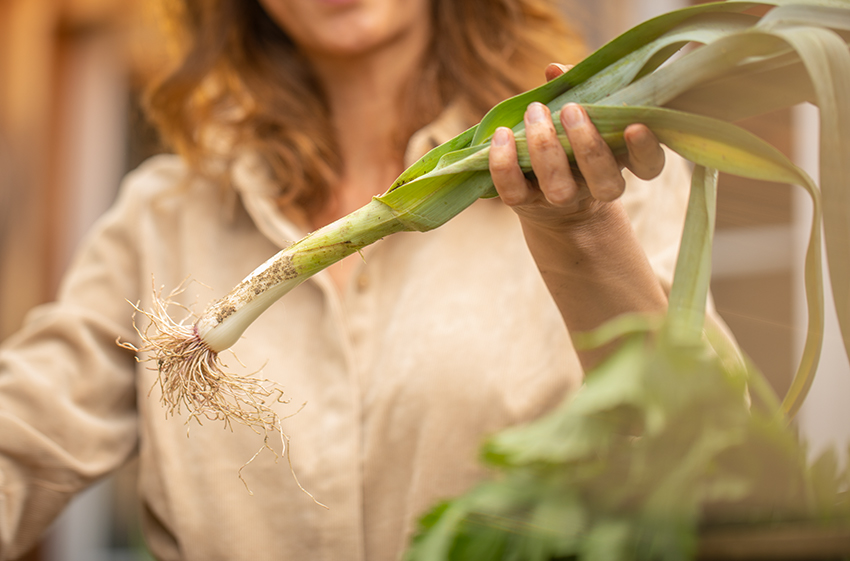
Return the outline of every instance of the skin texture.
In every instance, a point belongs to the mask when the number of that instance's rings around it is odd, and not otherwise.
[[[577,156],[581,177],[574,178],[544,105],[532,104],[525,115],[534,180],[527,179],[518,166],[511,130],[499,129],[494,137],[490,158],[491,175],[503,201],[517,211],[529,248],[570,331],[588,330],[623,312],[664,310],[666,297],[638,243],[618,199],[625,186],[621,171],[624,166],[645,180],[660,174],[664,164],[663,152],[653,134],[643,125],[633,125],[626,130],[627,157],[616,159],[579,106],[569,106],[560,115]],[[342,179],[334,188],[328,205],[310,218],[315,229],[360,208],[403,171],[402,156],[395,147],[393,135],[401,121],[394,102],[424,56],[431,33],[429,0],[260,0],[265,9],[310,60],[328,97],[343,162]],[[359,258],[356,254],[328,268],[331,276],[343,294]],[[593,365],[604,353],[579,353],[585,368]],[[553,63],[545,72],[549,80],[565,71],[565,67]]]

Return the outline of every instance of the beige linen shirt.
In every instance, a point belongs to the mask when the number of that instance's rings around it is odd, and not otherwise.
[[[540,416],[580,383],[582,373],[561,318],[528,253],[514,213],[496,200],[481,200],[441,228],[428,233],[400,233],[369,247],[343,294],[322,272],[275,304],[250,327],[225,360],[237,372],[255,372],[282,385],[292,401],[277,408],[291,442],[291,464],[303,487],[330,508],[325,511],[298,488],[287,463],[264,451],[241,472],[254,494],[249,494],[237,473],[262,445],[262,437],[241,425],[229,430],[216,421],[185,425],[185,414],[169,418],[160,404],[155,372],[115,344],[116,339],[135,342],[129,300],[150,308],[152,283],[172,290],[188,277],[195,279],[179,300],[200,311],[284,245],[303,236],[274,205],[274,187],[258,167],[245,159],[233,167],[233,190],[192,174],[178,157],[160,155],[127,176],[116,204],[99,222],[81,248],[55,302],[32,311],[21,331],[4,343],[0,352],[0,560],[11,559],[30,547],[73,495],[138,453],[145,533],[152,553],[161,560],[394,560],[400,557],[420,515],[438,500],[463,492],[486,475],[476,459],[481,438],[504,427]],[[659,278],[670,283],[686,204],[689,170],[684,162],[672,156],[662,177],[649,183],[629,178],[625,204]],[[460,131],[461,124],[444,118],[414,137],[410,157]]]

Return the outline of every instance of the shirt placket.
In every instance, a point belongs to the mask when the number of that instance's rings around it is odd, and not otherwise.
[[[282,249],[307,234],[300,230],[281,213],[274,196],[276,189],[257,162],[248,160],[234,166],[234,184],[249,215],[260,232],[277,246]],[[358,364],[355,337],[342,299],[329,274],[322,270],[307,281],[321,292],[332,324],[336,327],[340,350],[344,358],[346,380],[349,385],[353,418],[358,421],[362,418],[362,394]],[[347,490],[355,497],[361,514],[361,522],[357,528],[358,536],[353,541],[360,544],[359,551],[349,552],[346,558],[356,561],[365,561],[365,556],[362,518],[363,504],[363,485]],[[354,442],[362,443],[362,428],[360,422],[352,422],[350,428]],[[355,479],[362,482],[362,452],[353,463],[361,474]],[[363,334],[360,328],[353,330]]]

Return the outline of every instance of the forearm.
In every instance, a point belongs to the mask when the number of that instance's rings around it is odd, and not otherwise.
[[[621,204],[616,202],[600,205],[585,220],[571,220],[559,228],[545,227],[523,220],[523,228],[527,243],[548,288],[563,317],[568,330],[573,334],[588,331],[621,314],[634,312],[661,313],[666,309],[667,297],[632,230],[630,222]],[[598,363],[611,350],[606,347],[600,349],[579,351],[579,357],[586,370]]]

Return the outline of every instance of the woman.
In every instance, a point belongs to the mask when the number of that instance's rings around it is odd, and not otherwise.
[[[683,209],[684,175],[680,163],[668,163],[663,181],[683,188],[635,186],[625,193],[621,162],[647,180],[664,168],[663,152],[645,126],[630,126],[627,159],[616,161],[578,106],[567,107],[560,116],[578,153],[581,181],[569,168],[544,106],[531,105],[525,117],[534,172],[530,180],[519,171],[510,130],[501,128],[492,139],[491,172],[502,201],[481,201],[435,232],[392,236],[319,274],[262,315],[235,348],[247,374],[262,367],[262,375],[285,387],[293,403],[277,407],[293,445],[290,459],[302,485],[330,509],[317,507],[271,454],[261,454],[243,470],[251,495],[236,476],[263,440],[246,427],[192,422],[187,440],[184,413],[167,419],[158,402],[157,378],[114,340],[135,341],[127,300],[149,307],[151,274],[159,286],[176,287],[189,275],[205,283],[178,296],[186,307],[216,299],[284,244],[361,206],[388,186],[411,160],[477,121],[493,102],[534,85],[528,75],[540,76],[546,60],[569,60],[572,51],[551,48],[567,36],[554,7],[542,0],[222,0],[207,2],[186,0],[182,13],[188,45],[183,63],[152,92],[150,113],[181,156],[156,157],[127,178],[117,204],[98,224],[81,250],[56,303],[38,310],[0,354],[0,469],[0,559],[11,558],[30,546],[73,494],[138,452],[146,538],[157,559],[398,559],[420,515],[438,499],[460,493],[485,476],[475,459],[477,446],[485,434],[539,415],[558,403],[600,356],[573,351],[568,332],[588,329],[623,311],[663,311]],[[555,64],[544,71],[548,79],[564,70]]]

